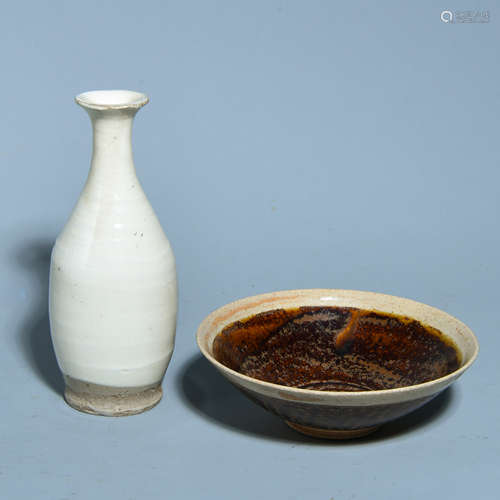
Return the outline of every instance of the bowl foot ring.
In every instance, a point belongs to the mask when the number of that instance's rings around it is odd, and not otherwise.
[[[296,431],[308,436],[325,439],[340,440],[359,438],[367,435],[377,430],[381,426],[374,426],[355,429],[327,429],[312,427],[288,421],[285,421],[287,425]]]

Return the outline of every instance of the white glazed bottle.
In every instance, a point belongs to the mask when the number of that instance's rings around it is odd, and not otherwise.
[[[49,305],[51,333],[57,359],[65,380],[65,398],[70,406],[88,413],[112,416],[137,414],[158,404],[162,394],[161,383],[174,348],[177,307],[177,285],[174,254],[160,224],[137,179],[133,161],[131,141],[132,122],[137,111],[148,102],[147,96],[135,91],[87,91],[76,97],[76,102],[88,111],[93,126],[93,152],[90,172],[82,193],[67,223],[55,244],[51,259]]]

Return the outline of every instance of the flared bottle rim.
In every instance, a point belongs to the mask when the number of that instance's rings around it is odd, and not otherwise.
[[[94,90],[81,93],[75,97],[75,102],[86,109],[103,110],[136,109],[140,108],[149,102],[149,98],[146,94],[139,92],[127,90]]]

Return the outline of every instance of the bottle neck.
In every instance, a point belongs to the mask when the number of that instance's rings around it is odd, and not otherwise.
[[[121,190],[125,186],[136,179],[131,140],[133,119],[135,115],[135,111],[103,111],[89,110],[93,131],[93,149],[89,182],[106,186],[111,191]]]

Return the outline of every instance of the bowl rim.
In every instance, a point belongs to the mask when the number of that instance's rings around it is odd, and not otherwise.
[[[214,310],[204,318],[197,329],[196,340],[199,348],[204,357],[221,371],[225,372],[233,378],[240,379],[250,385],[255,385],[266,388],[270,391],[277,391],[283,398],[283,391],[291,395],[295,395],[294,400],[305,402],[320,402],[318,398],[322,400],[339,398],[343,400],[356,401],[360,402],[364,399],[408,395],[413,392],[433,393],[430,389],[436,386],[442,386],[443,389],[465,372],[475,361],[479,352],[479,343],[477,337],[467,325],[448,313],[435,307],[415,300],[393,295],[369,291],[345,289],[303,289],[283,290],[248,296],[228,303]],[[457,369],[446,375],[426,382],[390,389],[358,391],[322,391],[282,385],[257,379],[243,374],[221,363],[205,348],[204,341],[211,330],[208,326],[216,316],[229,309],[250,304],[258,300],[264,301],[269,298],[280,297],[284,298],[296,295],[319,295],[325,293],[330,295],[357,295],[361,297],[387,299],[410,305],[422,307],[430,312],[447,319],[460,326],[473,345],[473,352],[467,361]],[[279,308],[279,301],[263,311]],[[346,304],[339,307],[350,307]],[[408,313],[408,317],[413,317]]]

